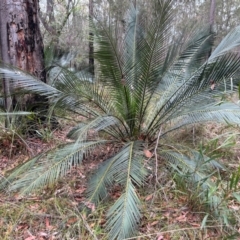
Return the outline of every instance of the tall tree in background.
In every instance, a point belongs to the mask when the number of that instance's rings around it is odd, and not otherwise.
[[[46,0],[46,2],[42,5],[46,5],[45,10],[46,8],[45,12],[41,10],[39,16],[42,23],[45,29],[48,33],[50,35],[50,39],[49,41],[58,47],[59,43],[60,36],[63,30],[66,25],[69,18],[74,9],[77,4],[76,0],[71,0],[63,1],[60,3],[56,4],[56,1],[52,0]],[[55,14],[59,14],[59,9],[65,9],[61,11],[61,18],[56,18]]]
[[[4,0],[0,2],[0,33],[1,37],[0,39],[1,57],[3,62],[14,66],[19,68],[32,74],[42,81],[46,83],[46,74],[44,68],[44,62],[43,43],[40,30],[39,23],[39,4],[38,0],[15,1],[13,0]],[[10,94],[11,86],[7,80],[3,80],[3,84],[5,99],[5,107],[8,112],[11,108],[12,103],[11,101]]]
[[[215,19],[215,15],[216,5],[216,1],[215,0],[211,0],[210,16],[209,23],[210,21],[210,29],[211,33],[213,30]]]
[[[46,80],[44,69],[43,60],[44,57],[43,52],[43,44],[40,30],[38,16],[39,18],[39,9],[38,0],[15,1],[13,0],[2,0],[1,3],[0,13],[1,19],[1,44],[2,60],[30,73],[34,75],[39,79],[45,82]]]
[[[213,33],[214,31],[215,16],[216,6],[216,2],[215,0],[211,0],[210,16],[209,20],[210,28],[210,33]],[[209,53],[209,57],[211,55],[212,49],[210,49]]]
[[[89,33],[89,69],[90,73],[94,76],[94,59],[93,55],[94,51],[94,45],[93,40],[94,42],[94,37],[93,33],[90,28]],[[93,5],[94,4],[93,0],[89,0],[89,20],[92,21],[93,17],[94,8]]]

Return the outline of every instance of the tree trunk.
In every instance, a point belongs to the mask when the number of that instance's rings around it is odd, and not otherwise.
[[[210,30],[213,31],[213,28],[215,20],[215,16],[216,4],[216,0],[211,0],[210,16],[209,22],[210,24]]]
[[[10,58],[8,52],[8,40],[7,42],[8,37],[6,29],[6,22],[5,22],[7,14],[5,10],[6,5],[5,0],[4,0],[0,2],[0,49],[1,57],[2,61],[8,64],[10,64]],[[4,98],[4,103],[6,112],[10,112],[12,109],[12,99],[10,93],[10,86],[9,81],[3,78],[2,81],[3,90]],[[5,124],[6,127],[9,127],[10,121],[9,117],[8,119],[7,117]]]
[[[53,44],[58,50],[59,46],[59,39],[63,29],[67,23],[68,20],[76,5],[75,1],[69,0],[64,4],[64,0],[62,3],[62,6],[65,10],[63,14],[61,14],[61,21],[60,23],[56,21],[54,13],[54,9],[55,1],[53,0],[47,0],[46,5],[46,13],[40,12],[39,16],[42,23],[44,27],[50,35],[50,40],[51,38],[50,44]]]
[[[93,42],[94,40],[94,36],[90,28],[89,33],[89,70],[93,77],[94,77],[94,59],[93,55],[94,51],[94,46]],[[89,20],[92,21],[93,17],[93,0],[89,0]]]
[[[39,4],[38,0],[1,0],[0,17],[1,15],[1,40],[0,44],[2,55],[2,60],[7,63],[19,68],[37,77],[40,81],[46,82],[46,73],[44,69],[44,60],[43,43],[39,26]],[[36,102],[36,96],[34,99],[32,96],[27,96],[23,102],[21,102],[21,106],[25,107],[26,102]],[[5,96],[9,96],[9,91],[11,90],[11,86],[5,81],[3,81]],[[8,103],[5,107],[9,108]]]
[[[215,17],[216,4],[216,0],[211,0],[210,16],[209,21],[210,29],[210,33],[213,33],[214,29]],[[212,49],[210,49],[209,54],[209,58],[212,52]]]
[[[6,39],[7,36],[7,48],[3,49],[4,46],[2,46],[2,50],[6,56],[7,55],[10,60],[10,64],[30,73],[36,76],[36,77],[46,83],[46,77],[44,69],[44,62],[43,43],[39,26],[39,4],[38,0],[24,0],[26,1],[18,0],[2,0],[2,6],[1,10],[0,15],[5,14],[5,18],[3,20],[1,32]]]

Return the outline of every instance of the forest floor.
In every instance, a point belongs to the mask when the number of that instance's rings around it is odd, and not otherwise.
[[[106,211],[111,201],[119,197],[120,189],[111,189],[109,202],[105,202],[96,210],[94,205],[85,200],[84,194],[87,187],[87,179],[102,161],[116,150],[110,146],[106,149],[100,149],[83,162],[80,167],[73,168],[66,177],[53,186],[43,189],[40,193],[23,196],[18,194],[0,193],[0,240],[42,240],[65,239],[70,240],[105,239],[104,225],[106,221]],[[240,234],[240,204],[231,198],[228,202],[229,208],[234,212],[235,220],[231,227],[225,228],[225,224],[215,219],[212,213],[207,210],[205,203],[198,199],[198,191],[194,192],[184,184],[177,186],[168,170],[159,172],[158,177],[158,186],[152,175],[148,177],[147,187],[140,189],[142,204],[142,219],[138,236],[130,239],[155,239],[159,240],[178,239],[227,239],[229,235],[234,235],[232,239],[239,239],[236,234]],[[64,124],[59,128],[55,130],[50,134],[41,135],[41,137],[29,137],[24,140],[18,137],[14,138],[1,137],[0,146],[0,176],[3,177],[6,172],[26,161],[31,157],[53,148],[57,145],[71,141],[65,137],[71,126]],[[206,149],[221,146],[226,142],[226,146],[218,149],[221,153],[221,161],[229,163],[229,167],[234,171],[240,166],[240,139],[236,129],[228,128],[214,124],[209,124],[207,128],[201,126],[185,129],[173,137],[183,142],[187,142],[191,145],[197,145],[204,140]],[[213,147],[215,143],[207,140],[216,138],[226,132],[231,132],[232,138],[224,137]],[[89,214],[84,213],[80,210],[82,205],[88,206]],[[164,169],[163,163],[159,162],[160,169]]]

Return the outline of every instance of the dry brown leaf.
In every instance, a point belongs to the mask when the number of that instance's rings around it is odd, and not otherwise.
[[[49,219],[47,217],[45,220],[47,230],[49,228],[50,224]]]
[[[31,236],[24,239],[25,240],[33,240],[37,238],[35,236]]]
[[[160,221],[155,221],[151,223],[150,226],[154,226],[158,224],[159,222]]]
[[[95,225],[95,223],[91,223],[90,226],[92,229]]]
[[[191,225],[195,227],[200,227],[201,225],[197,223],[190,222]]]
[[[182,222],[186,222],[187,221],[187,217],[185,216],[189,213],[187,211],[186,213],[182,213],[182,215],[181,215],[175,219],[177,220],[175,221]]]
[[[153,198],[153,194],[148,195],[145,199],[147,201],[151,200]]]
[[[50,223],[49,218],[46,218],[45,221],[46,225],[46,229],[51,230],[55,227],[53,226],[51,226]]]
[[[82,194],[86,189],[86,187],[84,187],[82,188],[76,189],[75,192],[78,193]]]
[[[35,203],[37,204],[30,205],[29,208],[33,211],[38,209],[39,208],[39,204]]]
[[[217,84],[212,84],[210,88],[212,89],[210,90],[214,90],[216,85]]]
[[[77,222],[78,219],[75,217],[71,218],[69,218],[67,222],[68,224],[72,224]]]
[[[146,149],[144,149],[144,153],[147,158],[151,158],[153,154],[148,150]]]

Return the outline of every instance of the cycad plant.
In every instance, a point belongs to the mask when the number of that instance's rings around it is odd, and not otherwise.
[[[157,0],[154,5],[151,15],[148,20],[141,18],[141,9],[130,8],[126,20],[125,36],[120,46],[114,34],[115,30],[110,27],[106,28],[98,22],[93,22],[96,50],[94,57],[97,61],[98,65],[94,82],[89,82],[83,73],[80,77],[63,68],[58,75],[54,86],[50,86],[41,82],[26,74],[2,65],[0,71],[5,78],[9,78],[16,89],[23,89],[27,92],[33,92],[47,97],[52,108],[63,108],[83,116],[85,120],[69,131],[68,137],[75,141],[53,151],[37,156],[15,170],[8,176],[7,181],[2,181],[2,187],[8,185],[9,190],[19,190],[25,194],[55,182],[61,177],[67,174],[72,166],[79,165],[84,158],[87,160],[92,151],[99,146],[103,147],[112,144],[119,146],[121,150],[100,164],[94,175],[90,179],[86,195],[89,203],[97,205],[104,199],[108,198],[109,189],[115,185],[121,186],[122,192],[120,196],[108,210],[106,228],[109,239],[124,239],[135,234],[141,218],[141,203],[138,190],[143,185],[151,168],[156,176],[157,163],[160,159],[168,164],[174,170],[184,174],[189,174],[192,180],[201,186],[204,191],[210,188],[212,184],[209,177],[214,168],[222,168],[220,164],[201,153],[180,144],[168,144],[168,134],[187,125],[211,121],[235,124],[240,124],[240,107],[232,103],[220,101],[221,93],[234,90],[234,85],[237,80],[236,73],[240,66],[239,54],[234,53],[235,48],[240,45],[240,31],[239,27],[230,32],[212,52],[209,58],[209,51],[213,46],[214,35],[207,28],[193,31],[188,37],[176,40],[175,32],[172,25],[173,11],[173,0]],[[90,139],[89,135],[90,131],[95,133]]]

